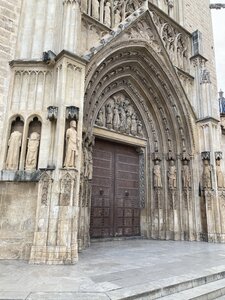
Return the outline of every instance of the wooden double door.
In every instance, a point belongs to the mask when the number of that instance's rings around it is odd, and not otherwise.
[[[140,235],[140,212],[139,189],[139,156],[135,148],[102,140],[96,140],[96,142],[93,153],[93,171],[92,190],[91,211],[90,234],[91,238],[101,238],[127,236],[136,236]]]

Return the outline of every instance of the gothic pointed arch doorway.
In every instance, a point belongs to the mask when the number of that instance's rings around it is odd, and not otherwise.
[[[135,45],[120,45],[114,52],[107,56],[107,49],[90,64],[87,74],[87,82],[85,99],[84,114],[85,137],[89,139],[95,137],[125,144],[133,144],[132,140],[137,141],[137,146],[143,147],[140,141],[144,140],[143,180],[142,184],[142,194],[140,198],[143,204],[140,210],[140,234],[148,238],[180,240],[194,240],[196,236],[196,225],[194,219],[196,212],[194,199],[198,185],[192,180],[195,167],[193,160],[195,142],[193,131],[193,125],[194,115],[174,70],[170,64],[159,58],[154,50],[149,47]],[[87,182],[82,186],[85,194],[87,209],[81,209],[81,217],[86,220],[86,229],[82,228],[79,235],[81,240],[82,248],[89,244],[89,235],[92,204],[93,186]],[[118,114],[116,106],[118,95],[129,100],[133,108],[135,122],[134,133],[123,128],[123,112]],[[128,112],[125,123],[131,124],[130,116]],[[110,234],[117,234],[117,229]],[[106,58],[101,61],[101,55]],[[183,181],[184,173],[187,179]],[[92,143],[91,150],[95,149]],[[138,132],[138,123],[140,127]]]

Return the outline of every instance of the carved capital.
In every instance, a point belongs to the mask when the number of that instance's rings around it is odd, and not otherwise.
[[[223,155],[222,156],[222,152],[221,151],[217,151],[216,153],[215,151],[215,159],[217,160],[221,160]]]
[[[186,152],[183,152],[181,156],[181,160],[184,161],[190,161],[190,154]]]
[[[47,109],[48,113],[47,118],[48,120],[53,121],[57,120],[58,116],[58,107],[54,106],[49,106]]]
[[[167,159],[169,161],[175,161],[176,159],[175,158],[175,154],[172,152],[168,152]]]
[[[161,156],[159,152],[154,152],[152,156],[153,161],[161,161],[162,160]]]
[[[201,156],[202,160],[209,160],[210,162],[210,151],[203,151],[205,152],[201,152]]]
[[[66,119],[69,120],[73,120],[71,119],[78,121],[79,119],[79,108],[74,106],[70,106],[66,108]]]

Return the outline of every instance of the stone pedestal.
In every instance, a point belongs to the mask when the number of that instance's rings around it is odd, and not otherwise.
[[[77,203],[77,170],[62,170],[57,174],[51,174],[51,172],[45,172],[42,176],[39,183],[38,199],[38,203],[36,219],[36,226],[33,245],[31,250],[30,263],[34,263],[38,264],[42,263],[53,264],[72,264],[76,262],[78,258],[77,233],[78,208]],[[53,181],[52,176],[59,175],[59,180]]]

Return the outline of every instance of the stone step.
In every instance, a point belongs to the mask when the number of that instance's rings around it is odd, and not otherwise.
[[[163,300],[206,300],[221,299],[225,299],[225,297],[220,298],[222,297],[221,296],[225,295],[225,279],[215,281],[197,287],[182,291],[178,293],[175,293],[171,295],[163,297],[160,298]]]
[[[187,299],[210,300],[225,295],[225,272],[214,273],[208,274],[204,276],[192,277],[188,280],[184,280],[182,277],[174,279],[174,278],[158,281],[152,282],[148,284],[144,284],[127,288],[117,289],[119,290],[113,290],[106,293],[111,300],[129,300],[133,299],[150,300],[160,299],[167,300],[183,300]],[[191,298],[192,292],[195,293],[197,298]]]

